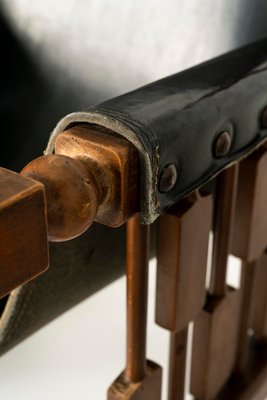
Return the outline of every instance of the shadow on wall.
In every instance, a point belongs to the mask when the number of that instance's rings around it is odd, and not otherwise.
[[[255,1],[247,0],[242,0],[240,6],[240,23],[237,23],[236,32],[236,45],[241,46],[265,37],[267,37],[267,2],[260,0]]]
[[[38,73],[33,63],[29,58],[19,42],[11,32],[7,24],[2,16],[0,16],[0,48],[1,54],[0,73],[1,81],[0,102],[1,136],[2,144],[0,147],[0,166],[17,170],[21,168],[24,161],[27,158],[25,149],[32,136],[37,123],[39,110],[43,105],[46,89],[45,85]]]

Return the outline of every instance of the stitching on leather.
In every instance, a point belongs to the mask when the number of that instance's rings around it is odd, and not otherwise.
[[[105,111],[111,114],[111,116],[113,115],[119,117],[121,117],[121,120],[126,123],[125,118],[125,117],[135,126],[140,129],[147,139],[150,144],[157,149],[159,147],[159,143],[158,143],[156,134],[151,127],[144,124],[139,120],[135,118],[126,113],[121,113],[118,111],[113,110],[107,107],[103,108],[99,107],[93,108],[94,110],[95,111],[99,111],[105,113]],[[150,136],[147,134],[146,130],[150,131],[152,135],[155,142],[154,144],[150,139]]]
[[[157,197],[156,193],[156,189],[158,182],[159,165],[160,153],[160,146],[157,139],[156,135],[152,128],[143,124],[140,120],[134,119],[126,113],[121,113],[108,108],[108,107],[103,108],[99,107],[95,107],[97,108],[92,108],[95,112],[99,112],[105,115],[119,119],[123,123],[127,124],[126,117],[132,125],[141,130],[141,131],[147,139],[150,144],[151,144],[152,148],[152,154],[148,153],[151,159],[152,166],[152,170],[154,170],[153,179],[152,189],[152,193],[155,210],[160,207],[158,195]],[[155,143],[152,142],[146,131],[146,130],[150,131],[154,139]]]

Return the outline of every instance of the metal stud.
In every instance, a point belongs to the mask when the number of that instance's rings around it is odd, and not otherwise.
[[[232,138],[231,134],[227,131],[221,131],[217,136],[215,140],[214,147],[214,155],[216,158],[220,158],[227,155],[231,147],[232,142]]]
[[[177,170],[175,165],[174,164],[170,164],[166,166],[165,166],[162,171],[160,176],[159,183],[159,190],[161,193],[165,193],[170,191],[174,186],[177,180]]]

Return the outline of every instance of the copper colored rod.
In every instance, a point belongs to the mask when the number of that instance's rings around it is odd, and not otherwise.
[[[149,248],[149,237],[150,229],[149,225],[141,225],[138,219],[138,215],[136,215],[128,221],[127,226],[126,258],[127,276],[127,359],[125,373],[125,379],[131,382],[137,382],[141,380],[145,377],[146,369],[146,339],[147,317],[148,272]]]
[[[184,400],[185,396],[185,388],[186,366],[187,344],[188,332],[188,328],[186,328],[179,332],[171,332],[170,348],[169,369],[168,400]]]
[[[238,171],[238,165],[235,165],[223,171],[218,175],[217,180],[215,199],[214,220],[214,228],[213,247],[212,260],[211,277],[209,291],[211,295],[219,298],[224,297],[226,289],[226,282],[227,264],[232,232],[233,220],[236,198]]]

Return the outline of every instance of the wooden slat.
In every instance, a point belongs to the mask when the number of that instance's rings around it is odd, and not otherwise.
[[[222,172],[217,179],[217,183],[215,200],[214,231],[214,238],[212,260],[212,272],[208,298],[204,309],[195,321],[194,328],[191,379],[191,392],[199,400],[211,400],[216,396],[229,377],[233,369],[234,365],[237,342],[238,322],[240,298],[238,291],[226,288],[226,274],[228,257],[231,240],[233,215],[235,206],[238,166],[234,166],[229,169]]]
[[[266,211],[267,197],[267,155],[266,146],[262,146],[248,157],[240,162],[237,198],[237,204],[234,223],[233,240],[231,249],[231,253],[245,261],[254,261],[260,256],[266,247],[267,243],[267,215]]]
[[[212,219],[212,196],[200,197],[195,193],[179,203],[166,214],[160,217],[158,232],[157,273],[156,314],[156,323],[171,331],[171,337],[169,357],[169,387],[168,400],[180,400],[184,399],[188,324],[192,321],[201,310],[205,302],[206,292],[205,286],[209,237]]]
[[[211,196],[197,198],[195,195],[194,197],[185,200],[160,218],[158,231],[157,274],[156,315],[156,323],[162,327],[171,331],[177,332],[185,329],[201,310],[205,302],[206,292],[205,285],[209,236],[211,228],[212,214],[212,201]]]
[[[170,344],[170,350],[169,373],[169,379],[168,400],[184,400],[185,396],[186,365],[187,353],[188,328],[186,328],[179,332],[171,333]]]

